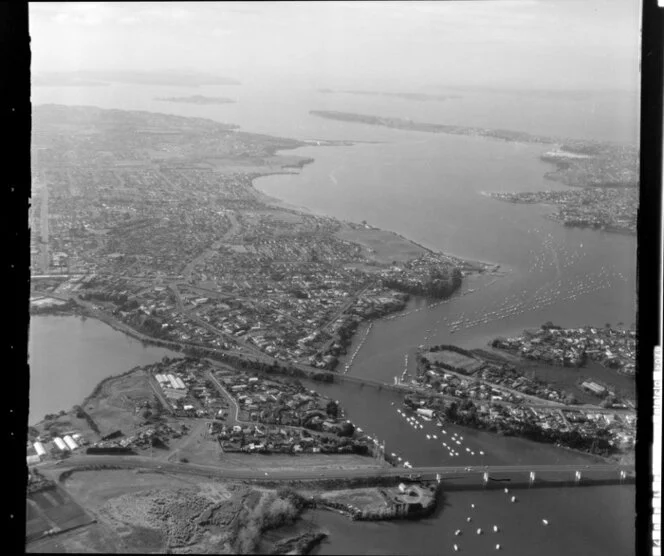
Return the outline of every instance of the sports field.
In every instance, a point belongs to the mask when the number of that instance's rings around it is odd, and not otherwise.
[[[430,352],[424,353],[423,356],[433,364],[438,363],[442,363],[448,365],[454,369],[467,374],[472,374],[482,367],[484,363],[479,360],[454,351],[442,350],[444,351]]]

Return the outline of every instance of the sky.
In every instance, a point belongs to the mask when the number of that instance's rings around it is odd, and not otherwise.
[[[381,85],[415,91],[438,86],[465,86],[528,89],[605,89],[638,90],[640,43],[640,0],[486,0],[482,1],[264,2],[94,2],[30,3],[30,21],[33,73],[85,70],[129,70],[134,71],[195,70],[250,81],[286,81],[322,87]]]

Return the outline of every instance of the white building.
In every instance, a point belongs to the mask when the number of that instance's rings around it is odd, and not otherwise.
[[[57,448],[61,450],[62,451],[68,451],[68,448],[66,444],[61,437],[55,437],[53,441]]]
[[[71,436],[67,435],[63,438],[63,439],[68,448],[73,451],[74,450],[78,448],[78,445]]]

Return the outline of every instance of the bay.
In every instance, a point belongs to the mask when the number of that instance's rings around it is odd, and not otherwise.
[[[29,354],[30,378],[29,425],[38,422],[47,414],[67,410],[84,399],[103,378],[125,372],[135,366],[154,363],[166,356],[177,356],[176,352],[153,346],[147,346],[97,320],[72,316],[37,316],[30,319],[28,350]]]

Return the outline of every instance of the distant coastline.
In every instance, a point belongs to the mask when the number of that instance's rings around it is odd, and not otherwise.
[[[193,95],[185,97],[155,97],[154,100],[162,102],[168,102],[192,104],[203,105],[214,105],[235,103],[236,101],[230,98],[224,97],[208,97],[201,95]]]
[[[318,90],[319,93],[328,94],[347,94],[367,96],[379,96],[397,98],[416,101],[446,101],[446,100],[462,98],[461,95],[455,94],[436,94],[405,92],[388,92],[376,91],[354,90],[336,90],[323,88]]]

